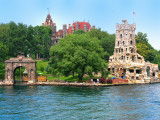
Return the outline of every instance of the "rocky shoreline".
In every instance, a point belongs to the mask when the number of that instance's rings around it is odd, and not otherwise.
[[[120,84],[108,84],[94,83],[73,83],[65,82],[67,83],[55,82],[38,82],[34,83],[30,83],[20,84],[17,85],[32,86],[69,86],[84,87],[103,87],[116,86],[129,85],[133,85],[148,84],[154,84],[152,83],[134,83]],[[8,84],[1,82],[0,81],[0,86],[13,86],[13,84]],[[158,81],[157,83],[159,83]]]

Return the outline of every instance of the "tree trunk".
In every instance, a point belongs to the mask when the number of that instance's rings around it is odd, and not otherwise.
[[[79,78],[79,82],[82,82],[83,76],[83,74],[79,74],[78,76]]]

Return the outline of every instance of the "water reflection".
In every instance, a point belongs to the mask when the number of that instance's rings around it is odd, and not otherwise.
[[[66,86],[68,87],[60,86],[10,86],[0,87],[0,119],[38,119],[36,120],[43,119],[70,119],[130,119],[128,120],[136,119],[160,119],[160,114],[158,111],[160,107],[160,93],[159,95],[160,88],[160,84],[151,84],[147,85],[135,85],[125,86],[103,87],[76,87]]]

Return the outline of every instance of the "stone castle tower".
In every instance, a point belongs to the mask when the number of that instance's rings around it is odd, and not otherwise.
[[[141,58],[141,60],[144,60],[144,58],[138,54],[137,53],[136,43],[135,38],[135,33],[136,25],[134,24],[128,24],[127,20],[123,20],[121,21],[125,24],[117,24],[116,27],[116,38],[115,45],[114,54],[117,56],[113,59],[117,60],[119,59],[123,61],[137,61],[137,57]]]
[[[131,82],[148,82],[152,80],[153,82],[153,78],[158,78],[158,70],[159,72],[158,66],[157,64],[153,64],[149,62],[145,62],[144,57],[137,53],[136,43],[135,38],[135,34],[136,24],[128,24],[127,20],[122,20],[123,24],[117,24],[116,27],[116,37],[115,44],[114,53],[109,59],[109,67],[113,75],[117,77],[120,77],[128,79]]]

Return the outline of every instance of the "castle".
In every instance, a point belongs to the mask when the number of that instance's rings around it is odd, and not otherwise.
[[[144,83],[148,82],[148,83],[152,82],[156,82],[156,79],[157,81],[159,71],[158,64],[153,64],[149,62],[145,62],[144,57],[137,53],[136,43],[135,38],[135,34],[136,24],[128,24],[127,20],[122,20],[123,24],[117,24],[116,27],[116,37],[115,44],[114,53],[109,59],[109,68],[112,74],[117,77],[121,77],[126,79],[129,80],[130,83]]]
[[[47,26],[51,27],[52,31],[52,35],[51,40],[52,38],[53,44],[54,44],[58,43],[60,39],[65,37],[67,34],[71,34],[75,31],[79,30],[83,30],[87,32],[90,31],[90,30],[95,28],[95,26],[92,26],[92,28],[89,22],[80,22],[78,21],[73,23],[72,26],[70,23],[68,28],[67,30],[67,25],[65,24],[63,25],[63,29],[61,29],[57,31],[56,23],[53,23],[53,21],[49,12],[44,23],[42,23],[43,26]]]

